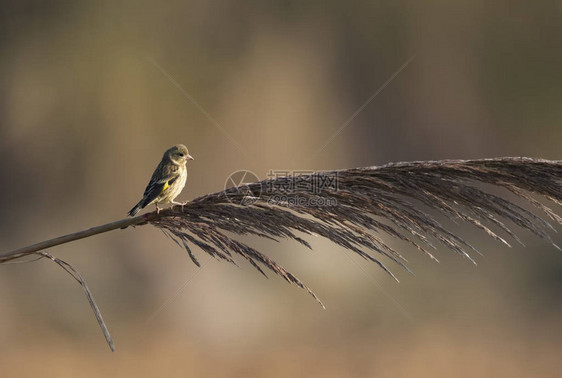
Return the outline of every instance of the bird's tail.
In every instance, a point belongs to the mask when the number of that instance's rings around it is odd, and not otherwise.
[[[133,207],[128,213],[129,214],[127,215],[132,217],[136,215],[144,206],[142,199],[138,204]]]

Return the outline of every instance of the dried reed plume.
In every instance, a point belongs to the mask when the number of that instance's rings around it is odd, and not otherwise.
[[[277,241],[283,238],[293,239],[310,249],[302,234],[319,235],[377,264],[395,279],[397,279],[379,258],[383,256],[405,268],[406,261],[400,253],[389,246],[385,236],[390,236],[407,242],[433,259],[437,260],[430,251],[440,244],[474,262],[469,253],[479,252],[466,241],[447,230],[431,215],[419,209],[424,208],[440,211],[448,216],[471,224],[505,245],[510,246],[507,237],[522,243],[511,227],[515,225],[528,230],[553,244],[549,234],[555,228],[543,217],[562,225],[562,218],[536,197],[543,197],[561,206],[562,162],[527,158],[500,158],[480,160],[453,160],[388,164],[380,167],[355,168],[293,177],[281,177],[232,188],[197,198],[185,205],[118,221],[54,239],[0,255],[0,263],[22,257],[59,244],[120,228],[150,224],[160,229],[180,246],[184,247],[195,264],[200,265],[191,249],[194,245],[214,257],[236,264],[235,255],[242,256],[261,273],[265,275],[264,267],[304,289],[321,303],[313,292],[296,277],[263,253],[235,239],[231,235],[253,235]],[[533,206],[535,213],[489,190],[494,186],[507,189],[517,198]]]

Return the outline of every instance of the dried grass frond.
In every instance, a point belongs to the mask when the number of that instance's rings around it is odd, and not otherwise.
[[[199,197],[185,206],[168,209],[147,222],[161,229],[187,251],[197,265],[197,261],[189,246],[196,245],[213,257],[234,263],[233,255],[241,255],[264,276],[264,267],[306,290],[318,300],[314,293],[297,278],[259,251],[228,235],[254,235],[278,241],[283,238],[293,239],[310,249],[310,245],[296,232],[321,236],[377,264],[395,279],[397,279],[379,258],[384,256],[405,268],[406,260],[401,253],[390,247],[381,234],[408,242],[431,258],[437,260],[429,250],[440,244],[474,262],[471,252],[479,253],[471,244],[446,229],[432,215],[420,210],[420,203],[431,209],[437,210],[452,218],[471,224],[505,245],[510,246],[509,242],[497,234],[494,228],[501,230],[514,240],[521,242],[506,221],[530,231],[560,249],[551,239],[549,233],[555,229],[545,218],[482,187],[481,183],[507,189],[520,199],[527,202],[556,223],[562,224],[562,218],[531,195],[543,196],[557,205],[562,204],[562,162],[525,158],[501,158],[478,160],[453,160],[388,164],[384,166],[340,170],[320,173],[320,179],[337,180],[336,188],[324,188],[318,193],[297,188],[306,188],[312,180],[310,175],[276,178],[250,184],[242,190],[238,187]],[[319,197],[336,201],[337,206],[313,206]],[[297,197],[304,200],[305,205],[299,205]],[[287,202],[278,201],[279,196]]]

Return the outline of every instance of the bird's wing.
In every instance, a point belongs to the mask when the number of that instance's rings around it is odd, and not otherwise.
[[[162,163],[157,167],[154,173],[144,192],[143,199],[144,206],[149,204],[172,185],[180,176],[179,171],[176,166],[167,165]]]

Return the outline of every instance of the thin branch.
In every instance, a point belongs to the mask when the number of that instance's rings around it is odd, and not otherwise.
[[[45,252],[38,252],[39,255],[46,257],[55,262],[74,278],[82,287],[90,305],[107,342],[112,352],[116,351],[115,350],[115,346],[107,327],[104,321],[101,313],[94,299],[92,294],[87,285],[85,281],[82,277],[79,272],[74,269],[70,264]]]
[[[127,228],[129,226],[141,225],[146,223],[159,217],[159,215],[154,212],[131,218],[127,218],[105,224],[65,235],[44,241],[28,246],[0,254],[0,263],[4,263],[11,260],[17,259],[30,254],[59,245],[114,230]]]

